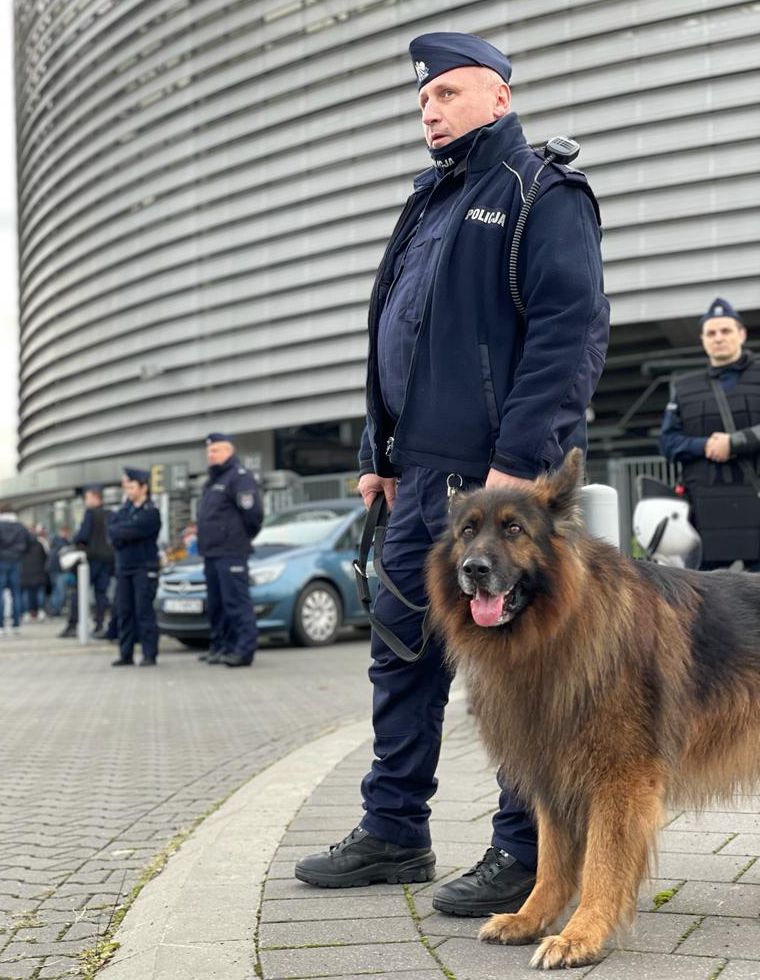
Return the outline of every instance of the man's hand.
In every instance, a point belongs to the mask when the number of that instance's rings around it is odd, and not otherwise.
[[[379,493],[384,493],[388,508],[392,509],[395,500],[396,492],[396,482],[395,478],[384,478],[374,474],[365,474],[358,480],[358,488],[366,508],[369,510],[375,497]]]
[[[725,462],[731,457],[730,434],[719,432],[715,432],[710,435],[705,445],[704,453],[707,458],[714,462]]]
[[[504,487],[518,489],[525,489],[529,488],[533,485],[533,481],[529,479],[515,477],[494,469],[490,469],[485,484],[486,489]]]

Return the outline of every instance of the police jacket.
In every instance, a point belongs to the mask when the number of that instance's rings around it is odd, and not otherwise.
[[[136,506],[130,501],[125,502],[120,509],[109,515],[108,534],[115,552],[117,572],[135,571],[139,569],[158,569],[159,563],[157,540],[161,526],[160,512],[149,498],[140,506]]]
[[[251,541],[259,531],[263,520],[263,507],[258,486],[252,473],[241,464],[237,456],[233,455],[226,463],[208,468],[209,476],[204,486],[197,517],[199,553],[205,557],[245,557],[252,551]]]
[[[35,540],[33,536],[20,522],[14,513],[0,514],[0,561],[20,561],[23,556]]]
[[[80,527],[74,536],[74,543],[84,546],[88,562],[100,561],[112,564],[114,559],[113,550],[108,540],[107,530],[108,514],[103,506],[101,505],[86,510]]]
[[[676,378],[671,387],[671,396],[663,420],[660,448],[667,458],[682,463],[684,481],[688,487],[746,484],[746,479],[739,461],[742,457],[750,462],[756,473],[760,474],[760,363],[750,352],[746,352],[733,364],[686,374]],[[713,433],[726,431],[712,388],[712,380],[717,380],[723,388],[737,431],[731,435],[732,458],[724,463],[710,461],[704,455],[705,440]]]
[[[463,190],[452,209],[442,234],[438,259],[424,295],[402,410],[395,421],[385,408],[379,384],[377,338],[380,313],[392,287],[398,251],[410,235],[436,185],[435,167],[419,175],[386,249],[377,274],[370,301],[367,388],[367,422],[359,455],[360,470],[391,477],[399,466],[414,464],[482,479],[490,467],[527,479],[558,465],[577,435],[603,367],[609,331],[609,305],[603,292],[598,205],[582,173],[553,163],[542,172],[538,196],[528,218],[519,253],[518,282],[527,313],[523,320],[510,297],[507,278],[509,249],[520,210],[543,158],[527,145],[517,116],[511,113],[479,132],[466,161]]]

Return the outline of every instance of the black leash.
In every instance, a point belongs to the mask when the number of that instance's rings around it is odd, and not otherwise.
[[[388,509],[385,495],[381,492],[376,494],[367,515],[361,539],[358,558],[353,561],[359,598],[367,613],[371,626],[383,642],[400,658],[412,664],[422,657],[427,647],[432,630],[430,626],[427,605],[420,606],[412,603],[400,592],[388,575],[382,563],[382,554],[388,519]],[[366,572],[370,549],[373,551],[373,567],[380,581],[399,601],[412,611],[425,614],[422,626],[421,645],[417,653],[411,649],[387,627],[380,622],[373,613],[368,577]]]

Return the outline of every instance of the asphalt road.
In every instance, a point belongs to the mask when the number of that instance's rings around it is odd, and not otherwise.
[[[171,640],[163,643],[157,669],[110,668],[115,648],[103,643],[81,649],[74,640],[57,640],[61,620],[23,627],[21,637],[3,636],[0,645],[0,980],[76,976],[79,951],[93,944],[142,871],[175,836],[253,776],[315,736],[350,720],[369,716],[370,688],[366,677],[368,640],[360,636],[322,649],[262,648],[252,669],[209,667]]]

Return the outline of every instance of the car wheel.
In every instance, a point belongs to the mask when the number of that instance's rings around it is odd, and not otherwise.
[[[334,587],[325,582],[317,581],[306,586],[296,601],[293,624],[293,638],[299,644],[305,646],[322,646],[333,642],[341,626],[343,616],[341,599]]]
[[[177,638],[181,644],[190,649],[197,650],[208,650],[210,644],[208,639],[200,638],[183,638],[177,637]]]

